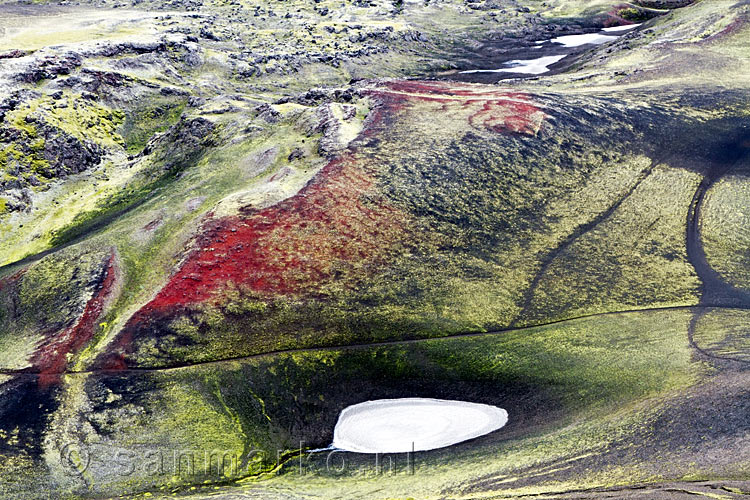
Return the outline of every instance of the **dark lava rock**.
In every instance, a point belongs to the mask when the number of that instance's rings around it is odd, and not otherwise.
[[[219,41],[221,39],[220,38],[216,36],[213,32],[205,28],[201,28],[200,32],[200,36],[203,38],[215,41]]]
[[[0,59],[9,59],[23,57],[29,54],[25,51],[15,49],[7,52],[1,53],[0,54]]]
[[[42,131],[45,137],[44,157],[50,164],[50,177],[61,178],[71,174],[88,170],[99,164],[105,152],[101,146],[89,141],[81,141],[71,135],[63,133],[57,129],[49,127],[42,127]]]
[[[215,123],[203,117],[189,118],[183,118],[164,133],[158,135],[151,139],[140,155],[152,154],[155,162],[160,162],[164,165],[163,171],[176,172],[180,171],[198,159],[207,147],[214,144],[214,137]]]
[[[292,161],[294,160],[304,158],[305,154],[303,150],[299,148],[294,148],[290,153],[288,157],[288,161]]]
[[[255,110],[258,114],[258,117],[264,120],[269,123],[275,123],[279,121],[280,117],[280,113],[272,108],[269,104],[263,104],[255,108]]]
[[[48,79],[53,79],[60,75],[65,75],[70,74],[73,69],[80,66],[82,63],[81,57],[73,52],[59,56],[49,56],[38,60],[28,66],[26,70],[21,72],[16,75],[17,80],[27,83],[36,83]]]
[[[85,55],[91,56],[112,57],[121,55],[132,54],[140,54],[156,52],[162,52],[166,50],[166,43],[159,41],[157,42],[133,42],[111,43],[103,45],[94,51]]]

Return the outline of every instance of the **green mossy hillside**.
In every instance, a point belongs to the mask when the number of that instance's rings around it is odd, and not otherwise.
[[[502,406],[510,411],[510,424],[502,431],[451,449],[419,454],[418,469],[433,478],[418,488],[425,493],[450,484],[457,477],[476,482],[489,472],[513,477],[528,467],[621,449],[623,438],[649,431],[636,423],[639,416],[651,415],[656,400],[686,389],[711,373],[702,363],[692,360],[686,332],[692,311],[682,311],[610,315],[506,333],[383,346],[302,351],[151,373],[98,374],[87,378],[84,394],[96,410],[93,419],[74,407],[60,414],[74,415],[72,421],[87,421],[84,443],[94,451],[89,469],[102,492],[112,488],[161,490],[204,481],[212,483],[227,480],[214,468],[206,468],[205,451],[235,457],[221,471],[236,479],[274,470],[281,459],[289,461],[273,484],[311,480],[310,488],[366,488],[372,480],[355,472],[368,464],[368,456],[348,455],[346,473],[325,469],[325,455],[303,455],[303,477],[298,477],[297,450],[327,446],[339,412],[347,405],[370,399],[414,396],[469,400]],[[124,457],[150,450],[191,450],[197,458],[195,474],[175,474],[171,454],[161,474],[149,474],[139,461],[133,474],[123,478],[107,467],[115,442]],[[585,475],[587,460],[550,478],[591,485],[600,480]],[[406,485],[397,480],[385,486],[392,495],[404,494]],[[633,474],[639,474],[636,464],[626,461],[620,464]],[[57,433],[56,442],[66,442],[65,434]],[[71,375],[74,384],[86,375]],[[512,481],[505,488],[519,488]],[[448,460],[452,467],[439,467]]]
[[[93,102],[82,99],[80,95],[58,93],[54,96],[31,97],[14,104],[10,111],[5,112],[0,128],[0,186],[5,190],[12,190],[11,195],[5,202],[5,211],[28,210],[33,203],[32,192],[48,189],[51,182],[62,180],[71,175],[96,168],[108,151],[122,148],[123,140],[115,131],[124,118],[122,112],[109,109]]]

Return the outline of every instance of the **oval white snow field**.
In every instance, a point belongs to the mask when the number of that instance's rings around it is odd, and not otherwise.
[[[452,445],[490,433],[502,427],[507,423],[508,417],[506,410],[490,405],[460,401],[420,398],[402,398],[369,401],[350,406],[344,409],[340,415],[334,431],[333,447],[342,450],[361,453],[393,453],[431,450]]]

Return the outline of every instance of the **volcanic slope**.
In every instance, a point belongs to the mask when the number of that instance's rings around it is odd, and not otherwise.
[[[720,0],[623,4],[605,1],[323,2],[162,3],[145,1],[125,10],[103,1],[75,7],[41,3],[2,5],[0,154],[0,493],[12,498],[97,497],[124,495],[284,498],[465,498],[540,495],[680,495],[716,491],[730,499],[747,490],[748,281],[746,228],[750,54],[749,3]],[[508,425],[496,433],[447,449],[421,453],[406,467],[403,455],[393,456],[387,481],[367,455],[309,455],[305,450],[328,446],[340,410],[364,400],[399,397],[463,399],[508,409]],[[491,64],[542,39],[634,22],[645,24],[610,43],[582,51],[560,74],[483,85],[452,82],[455,71]],[[190,450],[190,468],[174,459],[174,450]],[[214,462],[218,452],[235,460]]]

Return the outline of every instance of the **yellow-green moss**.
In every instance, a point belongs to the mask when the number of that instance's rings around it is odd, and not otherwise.
[[[146,106],[127,112],[118,129],[124,138],[126,148],[129,153],[138,153],[154,135],[165,131],[177,122],[184,112],[185,105],[183,101],[171,99],[157,99]]]
[[[9,113],[6,119],[16,128],[25,131],[30,138],[35,138],[39,132],[32,121],[39,120],[50,126],[58,128],[62,131],[82,141],[91,141],[106,147],[121,146],[124,141],[117,131],[125,116],[121,110],[113,110],[93,101],[87,100],[76,94],[65,94],[62,99],[56,100],[48,96],[41,97],[25,103],[17,109]],[[31,147],[38,149],[44,147],[44,143],[37,141]]]
[[[113,147],[124,145],[124,140],[117,132],[117,128],[123,121],[125,116],[122,111],[109,109],[97,103],[86,101],[75,95],[70,95],[61,102],[68,106],[55,105],[44,118],[50,125],[55,126],[81,140],[91,140],[103,146]]]
[[[22,178],[28,178],[30,174],[34,173],[39,181],[44,182],[48,174],[50,165],[49,161],[43,156],[43,139],[41,139],[42,143],[41,149],[38,148],[39,141],[36,141],[33,148],[27,154],[22,150],[18,144],[12,143],[5,146],[0,152],[0,173],[4,174],[2,179],[7,182],[18,179],[18,177],[10,174],[10,171],[20,170],[20,174]]]

